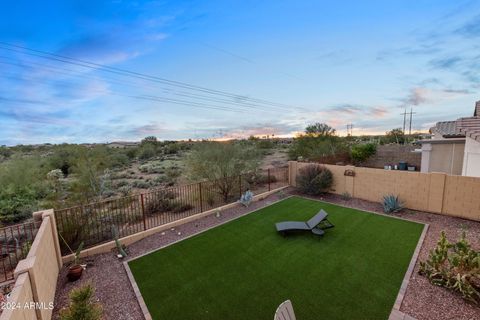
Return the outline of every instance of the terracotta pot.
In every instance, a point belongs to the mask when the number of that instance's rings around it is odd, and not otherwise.
[[[72,282],[78,280],[81,276],[83,272],[83,268],[82,266],[77,264],[77,265],[70,266],[67,275],[68,280]]]

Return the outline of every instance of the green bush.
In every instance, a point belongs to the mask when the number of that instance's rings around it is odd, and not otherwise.
[[[364,161],[376,153],[376,145],[372,143],[367,143],[365,144],[359,144],[353,145],[350,152],[351,158],[355,163],[359,163]]]
[[[61,311],[60,316],[60,320],[98,320],[102,319],[103,313],[102,306],[98,303],[94,302],[95,289],[90,283],[85,286],[73,289],[69,294],[70,298],[70,303],[69,307]]]
[[[147,144],[140,147],[138,155],[139,159],[143,160],[147,160],[153,158],[156,154],[156,150],[154,146],[150,144]]]
[[[25,187],[16,189],[8,187],[0,191],[0,222],[7,223],[18,222],[30,217],[37,208],[38,195],[36,191],[26,186]]]
[[[333,176],[330,170],[324,166],[314,164],[310,164],[300,169],[297,178],[297,185],[302,193],[313,195],[317,195],[322,193],[328,191],[333,183]]]
[[[420,268],[419,273],[426,276],[432,284],[452,290],[461,294],[463,298],[476,304],[480,303],[480,251],[475,251],[467,240],[464,231],[460,240],[455,243],[450,243],[447,239],[444,231],[442,231],[440,239],[437,243],[437,246],[431,251],[427,260],[420,263]]]

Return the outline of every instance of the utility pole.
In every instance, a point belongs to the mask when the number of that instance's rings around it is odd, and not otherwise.
[[[409,114],[410,115],[409,126],[409,135],[411,135],[412,123],[412,118],[414,113],[415,115],[415,112],[413,112],[413,109],[412,106]]]
[[[403,132],[405,135],[406,125],[406,120],[407,111],[406,107],[404,113],[400,114],[403,115]]]
[[[353,136],[353,124],[351,123],[349,124],[347,124],[347,136]]]

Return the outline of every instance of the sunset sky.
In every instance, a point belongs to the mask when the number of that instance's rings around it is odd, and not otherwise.
[[[0,144],[129,141],[152,135],[162,139],[241,137],[257,134],[291,135],[313,122],[326,122],[345,135],[347,124],[354,123],[354,134],[380,133],[403,125],[402,113],[405,107],[414,109],[413,130],[426,130],[436,122],[472,115],[475,101],[480,99],[480,1],[474,1],[118,1],[17,1],[2,1],[0,14]]]

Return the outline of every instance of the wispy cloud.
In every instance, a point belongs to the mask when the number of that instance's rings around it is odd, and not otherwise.
[[[465,24],[459,28],[455,30],[455,32],[463,36],[467,37],[476,38],[480,36],[480,15],[477,15]]]
[[[406,96],[404,98],[398,99],[401,103],[400,103],[399,107],[412,106],[417,106],[436,103],[442,102],[442,101],[455,98],[474,93],[467,89],[451,89],[453,88],[436,89],[424,87],[415,87],[410,89]]]
[[[381,106],[371,106],[348,104],[341,104],[326,108],[325,111],[321,111],[326,115],[333,115],[334,117],[347,115],[354,116],[367,116],[377,118],[382,118],[386,116],[388,112],[388,108]]]

